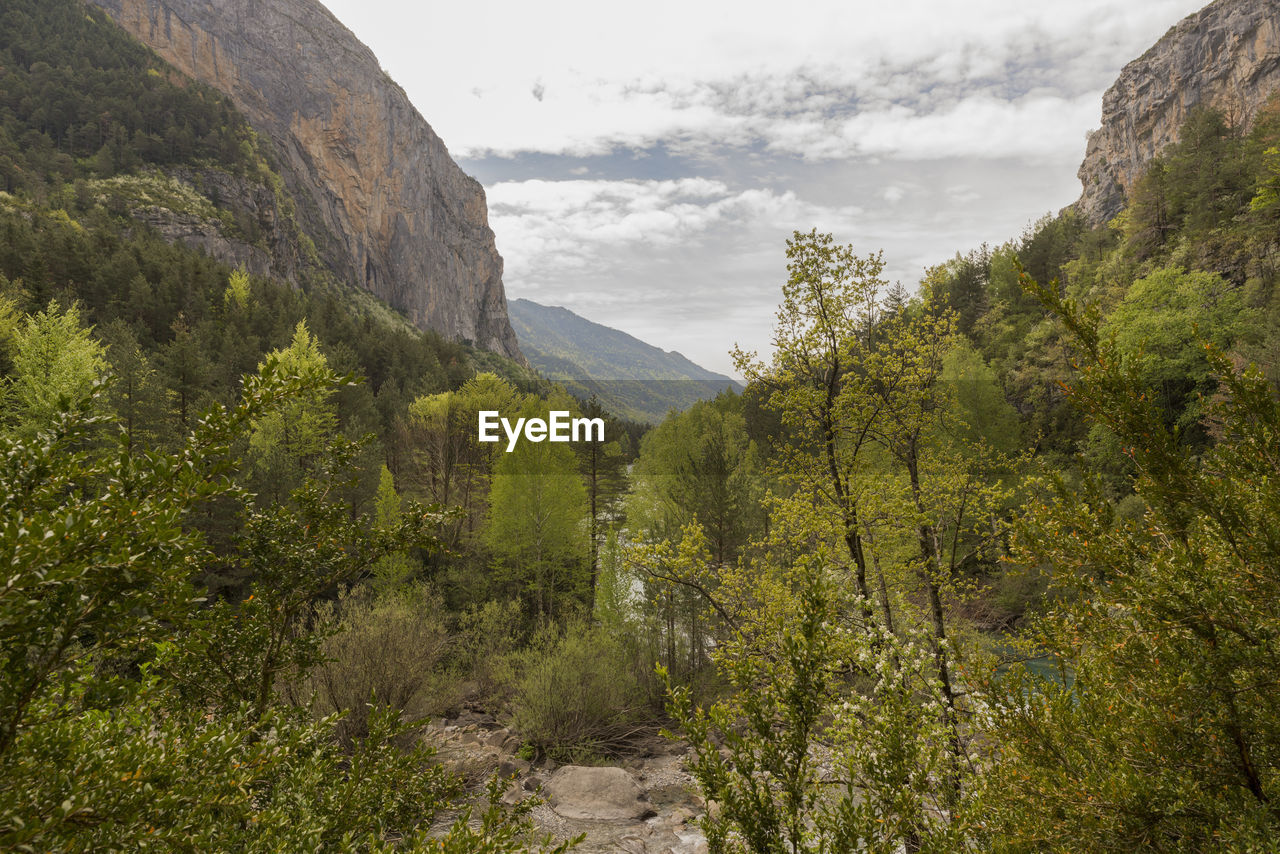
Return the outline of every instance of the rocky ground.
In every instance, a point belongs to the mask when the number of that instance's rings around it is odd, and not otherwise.
[[[473,781],[481,781],[494,771],[515,778],[505,797],[511,803],[538,793],[545,802],[534,808],[533,817],[540,830],[559,840],[586,833],[586,841],[575,850],[592,854],[705,854],[708,846],[696,820],[703,812],[703,803],[683,765],[687,746],[656,737],[637,745],[636,755],[611,766],[560,766],[550,760],[532,763],[515,755],[524,741],[490,716],[470,713],[459,718],[437,721],[425,736],[438,748],[440,760]]]

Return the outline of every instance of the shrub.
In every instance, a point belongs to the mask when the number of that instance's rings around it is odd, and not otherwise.
[[[463,660],[468,671],[467,699],[483,707],[496,709],[509,699],[513,689],[513,662],[515,651],[520,644],[521,608],[518,600],[499,601],[493,600],[465,611],[461,618],[462,630]]]
[[[344,745],[367,735],[370,707],[390,707],[410,721],[444,713],[460,701],[459,680],[450,664],[455,641],[445,625],[441,597],[421,584],[377,594],[360,587],[343,594],[336,603],[317,605],[317,618],[321,628],[337,629],[322,642],[321,653],[326,660],[293,688],[295,698],[313,695],[313,708],[318,717],[346,711],[337,731]]]
[[[622,639],[602,629],[572,622],[561,636],[544,634],[522,655],[514,700],[513,726],[541,752],[563,761],[577,761],[619,751],[631,739],[647,729],[653,718],[651,685],[644,675],[651,671],[652,663],[639,657]]]

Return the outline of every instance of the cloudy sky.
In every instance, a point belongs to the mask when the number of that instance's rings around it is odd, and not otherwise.
[[[1032,221],[1077,199],[1086,133],[1099,124],[1102,94],[1126,62],[1138,56],[1202,0],[1007,0],[767,3],[650,0],[641,4],[570,0],[490,0],[484,3],[410,3],[403,0],[324,0],[331,10],[372,49],[466,170],[487,187],[490,222],[505,260],[507,295],[563,307],[729,374],[731,345],[766,351],[785,266],[785,239],[796,229],[829,231],[862,254],[883,250],[889,279],[914,287],[926,267],[986,242],[997,244],[1018,236]]]

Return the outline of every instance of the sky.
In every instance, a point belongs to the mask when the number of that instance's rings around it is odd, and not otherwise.
[[[861,255],[883,252],[886,278],[914,289],[927,268],[980,246],[1018,238],[1036,220],[1076,200],[1087,133],[1100,124],[1102,95],[1122,69],[1182,18],[1204,5],[1198,0],[950,0],[921,0],[772,3],[650,0],[642,4],[568,0],[489,0],[485,3],[323,0],[333,13],[372,50],[466,171],[484,184],[508,296],[559,306],[736,377],[729,351],[735,345],[767,355],[785,270],[785,241],[795,230],[829,232]]]

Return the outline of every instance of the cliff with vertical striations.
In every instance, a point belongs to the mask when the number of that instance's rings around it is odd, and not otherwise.
[[[1079,170],[1084,192],[1076,207],[1091,224],[1102,223],[1120,212],[1127,193],[1150,160],[1168,144],[1175,141],[1190,109],[1202,105],[1221,111],[1230,123],[1246,129],[1259,109],[1280,86],[1280,6],[1272,0],[1218,0],[1177,24],[1141,57],[1128,64],[1103,99],[1102,126],[1090,135],[1086,156]]]
[[[363,44],[316,0],[91,0],[125,29],[181,71],[228,94],[258,132],[273,141],[282,174],[302,208],[303,223],[335,273],[406,313],[414,324],[522,360],[508,317],[502,278],[502,260],[496,250],[482,187],[455,164],[443,143]]]

